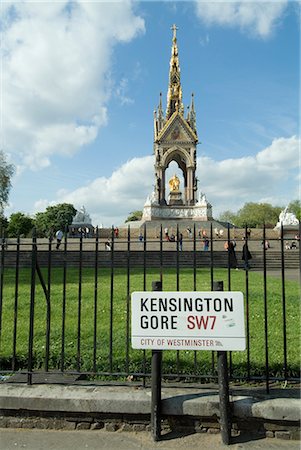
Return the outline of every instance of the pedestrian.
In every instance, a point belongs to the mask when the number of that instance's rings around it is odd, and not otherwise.
[[[110,251],[111,249],[111,241],[108,239],[105,244],[105,246],[106,250]]]
[[[188,238],[192,238],[192,231],[190,227],[186,227],[188,228],[186,229]]]
[[[268,250],[270,247],[269,241],[267,240],[261,242],[262,246],[262,248],[265,248],[263,249]]]
[[[174,234],[172,233],[168,240],[171,242],[175,242],[176,239]]]
[[[168,240],[169,240],[169,232],[168,227],[165,227],[164,229],[165,239]]]
[[[251,258],[252,260],[252,256],[249,250],[248,245],[246,240],[245,242],[242,249],[242,259],[244,262],[244,268],[245,270],[249,270],[250,269],[250,265],[249,262]]]
[[[237,270],[238,270],[238,266],[237,259],[236,255],[235,250],[236,243],[232,241],[226,241],[224,247],[228,252],[228,256],[229,266],[230,268],[234,268]]]
[[[179,250],[182,251],[183,249],[183,234],[181,233],[179,233],[178,240]]]
[[[57,242],[56,247],[57,251],[59,249],[61,242],[63,238],[63,231],[59,229],[56,233],[56,238]]]
[[[206,238],[204,240],[204,251],[209,251],[209,240],[210,239]]]

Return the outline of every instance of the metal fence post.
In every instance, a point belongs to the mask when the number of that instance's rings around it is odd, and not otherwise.
[[[231,436],[231,414],[229,398],[229,385],[228,374],[227,355],[227,351],[217,351],[218,367],[218,376],[219,392],[220,414],[220,424],[222,440],[223,444],[229,445]],[[223,291],[223,281],[218,281],[213,283],[213,290],[218,291]]]
[[[33,358],[33,351],[34,329],[34,320],[35,298],[35,285],[36,281],[35,276],[36,272],[37,252],[37,244],[36,231],[37,230],[33,229],[32,238],[32,250],[31,273],[31,281],[30,302],[29,325],[28,351],[27,379],[27,384],[31,386],[32,382]]]
[[[162,350],[152,350],[151,373],[151,428],[152,436],[154,441],[159,441],[161,436],[161,370],[162,354]],[[162,291],[162,281],[152,281],[152,291]]]

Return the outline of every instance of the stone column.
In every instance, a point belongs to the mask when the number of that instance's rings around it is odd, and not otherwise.
[[[161,174],[162,183],[161,196],[161,204],[166,204],[166,175],[165,170],[163,171],[162,169]]]
[[[191,203],[192,195],[191,197],[192,189],[191,191],[192,179],[192,173],[191,168],[188,168],[187,171],[187,193],[186,197],[187,205],[190,205]]]

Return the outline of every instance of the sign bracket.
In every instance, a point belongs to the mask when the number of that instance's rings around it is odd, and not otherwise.
[[[231,438],[231,426],[232,422],[231,417],[231,411],[229,397],[229,382],[228,375],[227,352],[225,351],[217,351],[218,371],[219,398],[220,412],[220,427],[221,431],[222,441],[225,445],[229,445]],[[223,281],[213,282],[213,290],[218,291],[223,291]]]
[[[161,370],[162,364],[162,350],[152,350],[151,373],[151,430],[154,441],[159,441],[161,436],[161,386],[162,374]],[[152,281],[152,291],[162,291],[162,281]]]
[[[161,395],[162,375],[162,351],[176,348],[217,351],[217,359],[221,437],[224,444],[229,445],[231,440],[232,413],[229,396],[229,387],[227,350],[245,350],[244,301],[242,292],[230,291],[223,291],[223,281],[214,282],[211,291],[185,292],[180,291],[168,292],[162,292],[162,281],[152,281],[152,292],[132,292],[132,348],[152,349],[151,372],[151,432],[154,441],[159,441],[161,437],[162,403]]]

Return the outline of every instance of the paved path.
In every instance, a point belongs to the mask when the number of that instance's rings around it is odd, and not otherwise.
[[[263,252],[261,242],[262,244],[262,236],[257,236],[256,239],[249,239],[248,244],[250,251],[258,251]],[[160,251],[160,239],[156,237],[151,237],[146,239],[146,249]],[[128,243],[126,235],[114,240],[114,246],[115,250],[121,250],[126,251],[128,247]],[[87,239],[83,239],[83,250],[88,251],[94,251],[96,243],[95,238],[89,238]],[[132,237],[130,241],[130,246],[131,250],[142,251],[144,247],[143,242],[140,242],[137,237]],[[216,251],[225,251],[224,246],[227,236],[225,236],[221,239],[214,239],[213,248]],[[76,238],[68,238],[67,245],[69,250],[79,250],[80,243],[80,239]],[[189,238],[185,235],[183,237],[183,250],[192,251],[194,247],[193,239]],[[281,249],[281,243],[278,237],[275,239],[270,239],[270,250],[267,252],[280,251]],[[37,241],[37,249],[47,251],[49,248],[49,240],[45,238],[39,238]],[[30,251],[32,248],[32,240],[28,238],[21,239],[20,250],[26,250]],[[176,242],[169,242],[163,239],[163,250],[176,250]],[[7,238],[7,250],[16,250],[16,246],[17,240],[14,238]],[[235,237],[236,245],[236,251],[241,251],[244,243],[240,235]],[[105,251],[105,244],[109,238],[99,238],[98,245],[99,251]],[[196,236],[196,247],[197,251],[203,251],[203,239]],[[52,250],[55,251],[56,242],[55,239],[52,243]],[[298,252],[298,250],[285,250],[285,253]],[[63,240],[59,251],[62,251],[64,247],[64,242]],[[297,246],[299,250],[299,244]]]
[[[251,436],[245,437],[243,442],[240,437],[232,439],[234,442],[229,447],[222,444],[220,435],[200,434],[183,435],[175,434],[168,434],[159,442],[154,442],[151,437],[150,433],[144,432],[107,432],[102,430],[86,431],[64,431],[42,430],[6,429],[0,429],[0,450],[14,450],[18,449],[39,450],[83,450],[87,449],[92,450],[152,450],[156,449],[161,450],[179,449],[184,450],[213,450],[237,449],[244,450],[300,450],[300,441],[289,441],[273,438],[257,439]]]
[[[285,272],[285,280],[298,281],[300,280],[300,270],[298,269],[286,269]],[[281,276],[281,271],[280,269],[278,270],[268,270],[267,273],[268,276],[272,276],[278,278],[282,277]],[[262,270],[260,270],[260,273],[262,273]]]
[[[285,280],[295,281],[299,281],[300,279],[300,271],[297,267],[296,269],[286,269],[285,272]],[[281,269],[268,269],[267,271],[267,275],[270,276],[278,278],[281,278]],[[261,274],[263,274],[263,270],[261,269],[253,269],[252,272],[257,272]]]

